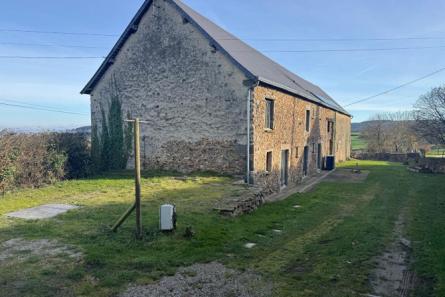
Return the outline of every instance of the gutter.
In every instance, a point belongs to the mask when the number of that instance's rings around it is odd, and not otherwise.
[[[250,185],[251,183],[251,167],[250,160],[251,154],[250,150],[251,146],[251,111],[252,93],[255,87],[259,86],[259,81],[257,78],[257,80],[253,85],[249,87],[248,91],[247,102],[247,160],[246,165],[247,163],[246,170],[246,184]]]
[[[250,147],[251,143],[250,138],[251,124],[250,119],[251,121],[251,102],[252,88],[248,88],[247,105],[247,157],[246,180],[246,184],[250,185]]]

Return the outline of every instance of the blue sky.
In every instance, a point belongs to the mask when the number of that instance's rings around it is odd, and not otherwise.
[[[256,48],[262,50],[288,50],[374,48],[445,46],[445,22],[443,16],[445,1],[429,0],[380,0],[368,1],[346,0],[331,1],[325,0],[281,0],[277,1],[263,0],[185,0],[187,4]],[[142,3],[142,0],[81,0],[71,1],[49,0],[16,0],[0,2],[0,55],[41,56],[105,56],[118,37],[30,34],[1,31],[9,29],[120,34]],[[417,78],[445,66],[444,54],[445,48],[416,50],[369,52],[266,53],[272,58],[294,72],[320,86],[343,105],[380,92]],[[83,60],[13,60],[0,58],[0,100],[15,100],[65,110],[89,114],[89,98],[78,93],[100,64],[101,59]],[[445,81],[445,71],[439,74],[397,91],[364,103],[348,107],[356,122],[363,121],[376,112],[406,110],[410,109],[420,94]],[[89,115],[70,115],[20,109],[0,105],[0,128],[9,127],[70,128],[89,124]],[[251,40],[258,38],[310,39],[363,38],[395,38],[400,37],[431,37],[444,39],[426,40],[348,41],[265,41]],[[71,48],[23,45],[30,44],[78,45],[88,48]]]

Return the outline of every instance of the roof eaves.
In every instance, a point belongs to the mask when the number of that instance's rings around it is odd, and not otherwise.
[[[82,90],[80,94],[90,94],[94,88],[96,84],[105,73],[109,66],[113,64],[113,60],[117,55],[127,40],[131,35],[137,31],[137,27],[140,21],[153,2],[153,0],[146,0],[131,21],[110,52],[94,75]]]
[[[255,82],[258,81],[258,77],[251,72],[234,58],[231,54],[230,55],[221,44],[214,38],[203,28],[185,11],[173,0],[169,0],[169,1],[178,11],[180,13],[197,28],[211,43],[213,45],[220,51],[242,71],[248,78],[255,81]]]
[[[308,101],[321,105],[330,109],[348,116],[353,117],[346,111],[342,109],[344,108],[339,108],[330,104],[329,104],[324,101],[319,99],[318,96],[315,96],[311,93],[306,93],[315,97],[311,98],[310,97],[312,96],[308,96],[301,93],[303,92],[299,92],[294,89],[281,84],[270,80],[263,77],[258,77],[259,81],[269,85],[283,90],[288,92],[292,94],[303,98]]]

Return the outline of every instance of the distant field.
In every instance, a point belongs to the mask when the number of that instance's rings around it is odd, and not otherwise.
[[[434,149],[427,153],[427,157],[434,157],[438,158],[443,157],[445,158],[445,148],[441,148],[439,149]]]
[[[362,150],[367,148],[367,142],[361,136],[360,132],[352,132],[351,136],[352,144],[352,150]]]

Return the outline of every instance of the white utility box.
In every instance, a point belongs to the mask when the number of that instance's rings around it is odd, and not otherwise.
[[[169,204],[165,204],[160,207],[160,230],[163,231],[173,231],[176,227],[176,207],[173,205]]]

